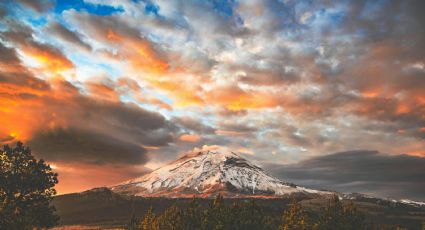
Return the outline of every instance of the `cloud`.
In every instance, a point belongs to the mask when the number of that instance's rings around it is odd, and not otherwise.
[[[107,84],[99,82],[85,82],[85,87],[90,93],[92,95],[95,97],[113,101],[119,101],[120,93],[116,91],[114,85],[111,86]]]
[[[42,13],[47,11],[53,7],[54,6],[54,2],[50,0],[18,0],[18,2],[25,6],[34,10],[39,13]]]
[[[425,186],[423,165],[425,164],[425,158],[406,155],[393,155],[385,154],[375,151],[359,150],[353,151],[336,153],[324,156],[320,156],[302,161],[296,164],[282,165],[269,165],[265,166],[271,173],[285,181],[293,182],[300,185],[309,186],[316,188],[331,189],[342,192],[357,192],[364,193],[380,197],[407,198],[421,201],[425,200]]]
[[[89,44],[82,40],[81,35],[78,34],[70,30],[61,24],[60,24],[56,22],[50,22],[46,27],[47,32],[48,32],[53,36],[60,38],[69,43],[73,45],[76,45],[82,48],[87,51],[91,51],[91,47]]]
[[[210,134],[214,133],[215,129],[209,125],[207,125],[195,118],[192,118],[188,116],[183,116],[185,117],[180,117],[174,118],[173,122],[185,129],[196,132],[196,133],[205,134]]]
[[[144,164],[147,160],[146,153],[147,151],[143,147],[136,144],[117,139],[111,136],[91,131],[80,130],[72,128],[67,129],[59,128],[45,131],[40,131],[34,134],[29,142],[29,145],[38,157],[54,162],[62,162],[87,163],[99,165],[107,163],[112,164]]]
[[[90,0],[83,6],[69,4],[60,12],[49,10],[44,1],[19,1],[37,13],[32,13],[17,4],[2,4],[0,42],[0,140],[9,143],[16,139],[30,140],[35,135],[46,138],[61,129],[65,133],[93,134],[92,142],[98,141],[95,136],[100,135],[118,146],[122,143],[129,143],[148,150],[147,155],[155,165],[175,157],[177,152],[192,149],[197,145],[224,145],[252,150],[259,160],[271,162],[297,162],[329,152],[336,152],[359,148],[376,149],[389,154],[404,153],[423,157],[425,128],[424,59],[425,41],[423,1],[286,1],[209,1],[205,2],[155,1],[106,1]],[[104,8],[116,9],[111,13],[101,14]]]
[[[56,77],[61,74],[61,72],[69,70],[74,68],[74,64],[57,48],[48,44],[44,44],[39,42],[35,40],[33,36],[33,32],[32,28],[25,25],[18,24],[20,23],[13,20],[9,20],[5,22],[9,29],[0,33],[0,37],[6,41],[13,44],[17,48],[32,62],[34,62],[40,70],[38,72],[35,67],[34,70],[41,76],[46,75],[49,77]]]
[[[198,142],[201,138],[200,136],[192,134],[184,134],[179,137],[179,138],[181,141],[192,142]]]
[[[179,66],[169,59],[174,57],[172,53],[168,54],[165,50],[166,47],[151,40],[146,36],[141,36],[136,23],[129,23],[127,19],[118,15],[107,18],[88,14],[83,14],[72,11],[68,11],[65,16],[69,22],[77,27],[82,28],[80,32],[93,40],[103,48],[105,53],[109,60],[124,62],[130,73],[149,86],[166,93],[175,98],[175,105],[184,106],[203,103],[201,97],[195,93],[201,89],[199,85],[188,83],[194,80],[199,81],[199,79],[192,78],[190,74],[180,74],[186,67]],[[115,52],[110,52],[112,47]]]
[[[9,142],[15,139],[29,142],[37,148],[42,156],[46,156],[46,160],[63,161],[69,161],[73,158],[77,161],[97,163],[96,161],[118,162],[122,164],[144,163],[147,158],[143,155],[147,152],[142,145],[151,146],[165,146],[173,141],[173,133],[178,131],[176,127],[165,119],[161,114],[145,110],[134,104],[122,102],[118,100],[107,100],[101,97],[95,97],[81,93],[80,89],[69,82],[61,79],[48,81],[37,78],[21,64],[15,51],[1,44],[0,49],[5,51],[0,61],[4,65],[14,64],[17,68],[13,69],[4,68],[0,69],[0,92],[1,110],[0,135],[2,142]],[[105,91],[106,86],[102,87],[97,84],[88,89],[96,90],[96,95],[108,94],[112,89]],[[118,155],[119,149],[122,149],[123,159]]]

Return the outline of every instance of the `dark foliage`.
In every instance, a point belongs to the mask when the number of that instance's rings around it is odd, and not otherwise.
[[[184,209],[176,205],[172,205],[159,215],[154,214],[152,207],[148,210],[138,226],[138,229],[149,230],[176,230],[180,229],[215,230],[267,230],[271,229],[294,230],[319,229],[348,229],[371,229],[372,226],[368,225],[363,215],[357,211],[353,204],[343,205],[339,201],[338,197],[334,198],[330,201],[329,205],[317,221],[309,223],[307,221],[306,213],[299,203],[294,199],[289,207],[284,212],[280,221],[276,222],[274,217],[267,215],[260,206],[256,205],[255,200],[249,202],[239,203],[237,200],[230,205],[226,205],[222,196],[218,195],[216,199],[210,202],[207,207],[199,205],[196,199],[193,199],[190,205]]]
[[[231,205],[226,205],[224,202],[223,197],[219,195],[216,199],[211,202],[207,207],[201,206],[195,198],[187,208],[180,208],[176,205],[173,205],[165,210],[163,213],[157,216],[153,213],[153,209],[151,207],[142,219],[139,229],[148,230],[158,230],[156,229],[167,230],[196,229],[199,230],[237,230],[248,229],[263,230],[273,229],[273,225],[271,219],[266,215],[265,215],[260,207],[256,205],[254,201],[242,204],[235,202]]]
[[[214,214],[212,210],[220,210],[220,208],[213,208],[214,204],[213,200],[200,198],[192,199],[188,198],[136,197],[119,195],[106,188],[101,188],[81,193],[69,194],[55,197],[53,202],[58,210],[63,225],[82,225],[100,226],[100,228],[122,228],[132,226],[128,224],[136,217],[136,229],[159,229],[157,220],[164,214],[166,209],[174,205],[183,213],[183,229],[200,229],[205,223],[212,223],[209,219],[223,214]],[[333,203],[327,196],[312,198],[297,195],[293,195],[293,202],[289,197],[273,199],[225,198],[218,201],[215,206],[224,206],[228,217],[224,222],[233,224],[231,229],[250,229],[247,223],[244,228],[243,223],[254,222],[258,220],[268,222],[263,226],[272,226],[272,229],[278,229],[279,226],[284,229],[299,229],[296,224],[304,220],[305,229],[312,229],[314,225],[319,222]],[[350,210],[349,206],[354,206],[356,213],[347,219],[356,219],[357,214],[364,215],[366,219],[361,218],[358,229],[362,229],[385,230],[393,230],[400,229],[419,230],[423,229],[425,217],[425,208],[379,200],[361,199],[337,200],[342,207]],[[260,208],[254,211],[248,207],[254,205]],[[251,215],[240,214],[244,212]],[[249,216],[254,214],[254,218]],[[260,215],[264,218],[260,220]]]
[[[302,207],[296,200],[297,199],[293,198],[291,204],[291,206],[286,210],[284,212],[282,216],[282,225],[279,226],[279,230],[304,230],[308,229],[308,227],[306,221],[306,213]]]
[[[54,215],[54,207],[50,206],[50,202],[53,196],[56,192],[54,186],[58,183],[57,174],[52,172],[51,168],[42,160],[36,160],[31,154],[31,150],[19,141],[14,149],[6,145],[0,152],[0,229],[15,230],[21,230],[37,228],[46,228],[54,226],[58,221],[58,217]]]
[[[329,202],[328,206],[324,209],[322,214],[317,222],[313,225],[313,229],[318,230],[349,230],[368,229],[372,228],[366,222],[363,214],[357,211],[356,207],[351,203],[347,205],[343,205],[338,196],[334,196]]]

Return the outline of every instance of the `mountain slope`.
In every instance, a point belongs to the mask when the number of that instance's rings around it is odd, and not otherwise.
[[[153,207],[156,213],[161,212],[172,205],[177,205],[181,208],[189,207],[193,199],[191,198],[184,198],[170,199],[162,197],[155,198],[149,197],[137,197],[121,195],[115,193],[106,188],[97,188],[86,192],[69,194],[55,196],[52,204],[56,207],[57,213],[60,217],[60,225],[67,225],[57,229],[125,229],[132,216],[141,217],[144,215],[149,207]],[[354,205],[376,224],[393,225],[405,226],[408,229],[420,229],[421,224],[425,219],[425,206],[418,206],[374,198],[368,198],[359,194],[352,194],[346,197],[342,197],[342,202],[348,204],[352,202]],[[283,212],[291,202],[291,198],[283,197],[284,198],[264,199],[255,199],[256,204],[264,210],[267,215],[272,215],[279,219]],[[316,216],[320,215],[325,207],[329,204],[329,198],[325,196],[320,196],[312,197],[301,194],[297,198],[302,206],[310,213]],[[250,202],[252,199],[229,198],[224,200],[228,204],[235,202]],[[202,207],[207,207],[212,201],[209,199],[195,199]],[[70,228],[69,225],[86,225],[86,228]]]
[[[331,193],[301,187],[288,183],[283,182],[267,174],[259,167],[255,165],[233,152],[221,149],[219,150],[207,150],[187,154],[175,161],[150,173],[134,179],[127,181],[115,186],[111,187],[112,191],[122,194],[131,195],[157,197],[161,196],[174,197],[189,197],[195,195],[202,197],[206,197],[215,196],[218,192],[228,197],[238,197],[255,196],[272,197],[295,193],[314,194],[323,195]]]

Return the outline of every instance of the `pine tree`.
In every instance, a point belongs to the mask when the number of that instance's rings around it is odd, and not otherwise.
[[[184,211],[183,216],[184,229],[202,229],[203,210],[195,198],[193,198],[188,208]]]
[[[241,210],[239,212],[239,216],[235,217],[241,220],[241,221],[239,228],[240,229],[265,230],[272,229],[270,218],[267,217],[264,212],[262,208],[256,204],[255,200],[251,200],[251,201],[241,206]]]
[[[207,229],[220,230],[225,229],[226,223],[229,217],[227,212],[226,207],[224,204],[224,199],[222,195],[218,194],[216,198],[210,203],[207,210],[205,210],[202,222],[202,227],[203,229]]]
[[[279,226],[279,230],[303,230],[307,229],[306,218],[305,212],[301,205],[297,202],[295,198],[293,198],[291,202],[291,205],[289,209],[284,211],[282,218],[283,225]]]
[[[357,211],[356,207],[352,203],[344,206],[340,200],[338,196],[334,196],[329,202],[329,203],[323,214],[315,224],[314,223],[313,229],[318,230],[349,230],[368,229],[368,226],[365,220],[364,215]]]
[[[223,224],[221,229],[238,230],[248,230],[252,229],[259,230],[273,229],[272,224],[271,218],[265,215],[261,207],[256,204],[254,200],[252,200],[247,203],[242,203],[235,201],[230,207],[226,206],[224,210],[225,216],[222,221]]]
[[[342,229],[343,226],[342,221],[343,208],[342,204],[339,200],[338,196],[334,196],[329,202],[327,207],[324,211],[324,212],[320,217],[318,221],[314,224],[314,229],[317,230],[337,230]]]
[[[179,230],[184,229],[183,217],[183,213],[180,208],[176,205],[172,205],[171,207],[167,208],[163,214],[158,218],[158,225],[159,229],[164,230]]]
[[[155,230],[159,229],[157,225],[158,225],[157,218],[153,210],[152,206],[150,206],[150,207],[147,211],[142,220],[141,225],[141,229],[144,230]]]

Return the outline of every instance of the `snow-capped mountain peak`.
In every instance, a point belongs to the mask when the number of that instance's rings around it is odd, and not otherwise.
[[[179,197],[186,197],[196,195],[205,197],[214,195],[220,193],[226,196],[276,196],[293,193],[328,193],[320,191],[308,189],[283,182],[267,174],[264,170],[248,161],[238,154],[227,149],[219,148],[221,149],[193,151],[186,154],[180,158],[148,174],[122,183],[111,188],[113,191],[124,194],[140,196],[156,196]]]

